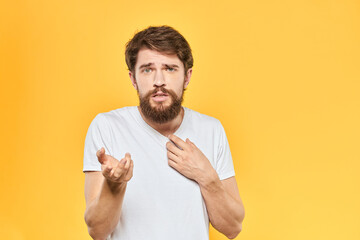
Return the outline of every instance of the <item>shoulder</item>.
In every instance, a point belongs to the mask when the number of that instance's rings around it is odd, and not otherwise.
[[[213,132],[219,134],[222,130],[223,128],[221,123],[217,118],[204,114],[188,108],[185,108],[186,111],[189,117],[189,121],[197,130],[202,129],[203,131],[207,131],[208,133]]]
[[[184,107],[185,111],[187,112],[191,119],[192,120],[197,122],[201,124],[203,124],[215,126],[221,125],[220,121],[214,117],[204,114],[188,108]]]
[[[106,112],[102,112],[97,114],[93,119],[91,122],[90,127],[93,128],[98,129],[101,131],[107,129],[109,130],[114,128],[114,126],[128,126],[131,122],[135,122],[133,120],[132,114],[136,109],[136,107],[126,107],[120,108]]]
[[[97,119],[100,121],[104,121],[110,124],[114,122],[124,120],[128,120],[136,110],[137,107],[135,106],[127,106],[129,107],[124,107],[105,112],[100,113],[94,118]]]

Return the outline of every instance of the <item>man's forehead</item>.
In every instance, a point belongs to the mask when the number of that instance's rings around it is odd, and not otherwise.
[[[142,48],[144,49],[139,50],[137,58],[136,67],[138,67],[144,65],[176,65],[181,66],[183,65],[181,61],[176,54],[168,54],[160,52],[155,50],[148,49]]]

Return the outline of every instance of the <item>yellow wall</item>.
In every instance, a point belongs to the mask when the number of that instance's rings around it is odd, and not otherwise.
[[[85,134],[90,123],[96,114],[125,106],[137,104],[137,96],[129,81],[124,58],[124,45],[135,32],[151,25],[167,24],[176,28],[185,36],[192,46],[195,62],[192,79],[185,97],[185,106],[220,119],[226,130],[233,156],[240,193],[245,205],[246,214],[242,233],[236,238],[252,240],[360,239],[360,191],[359,187],[360,147],[360,2],[356,0],[254,1],[225,0],[221,1],[126,1],[62,0],[6,1],[0,2],[0,94],[1,118],[0,231],[1,239],[90,239],[83,218],[85,204],[83,191],[84,177],[82,163]],[[211,239],[226,239],[218,233],[211,229]]]

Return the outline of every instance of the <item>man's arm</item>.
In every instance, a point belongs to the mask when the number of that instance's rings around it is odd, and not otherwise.
[[[216,174],[213,180],[203,183],[199,184],[206,206],[210,221],[214,228],[225,235],[231,239],[235,238],[242,230],[242,222],[244,218],[244,207],[238,191],[237,183],[234,176],[227,179],[220,181]]]
[[[244,218],[244,207],[239,194],[235,178],[233,177],[220,181],[219,177],[207,158],[188,138],[185,142],[173,134],[168,138],[176,144],[168,142],[166,146],[168,150],[167,154],[169,161],[169,165],[185,176],[195,181],[199,184],[203,198],[204,198],[211,224],[219,231],[229,238],[234,238],[238,235],[242,228],[242,222]]]
[[[105,150],[102,149],[97,152],[98,159],[102,166],[102,172],[85,172],[85,192],[86,208],[84,217],[91,237],[96,240],[105,240],[109,234],[111,234],[120,219],[122,204],[126,188],[127,182],[131,179],[133,170],[133,162],[131,159],[129,154],[126,154],[124,158],[119,161],[109,155],[105,155]]]

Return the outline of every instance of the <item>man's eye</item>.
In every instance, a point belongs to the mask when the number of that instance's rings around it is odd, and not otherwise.
[[[147,68],[145,69],[144,70],[145,73],[150,73],[151,71],[151,69],[149,68]]]
[[[170,67],[166,69],[171,72],[175,71],[175,69]]]

